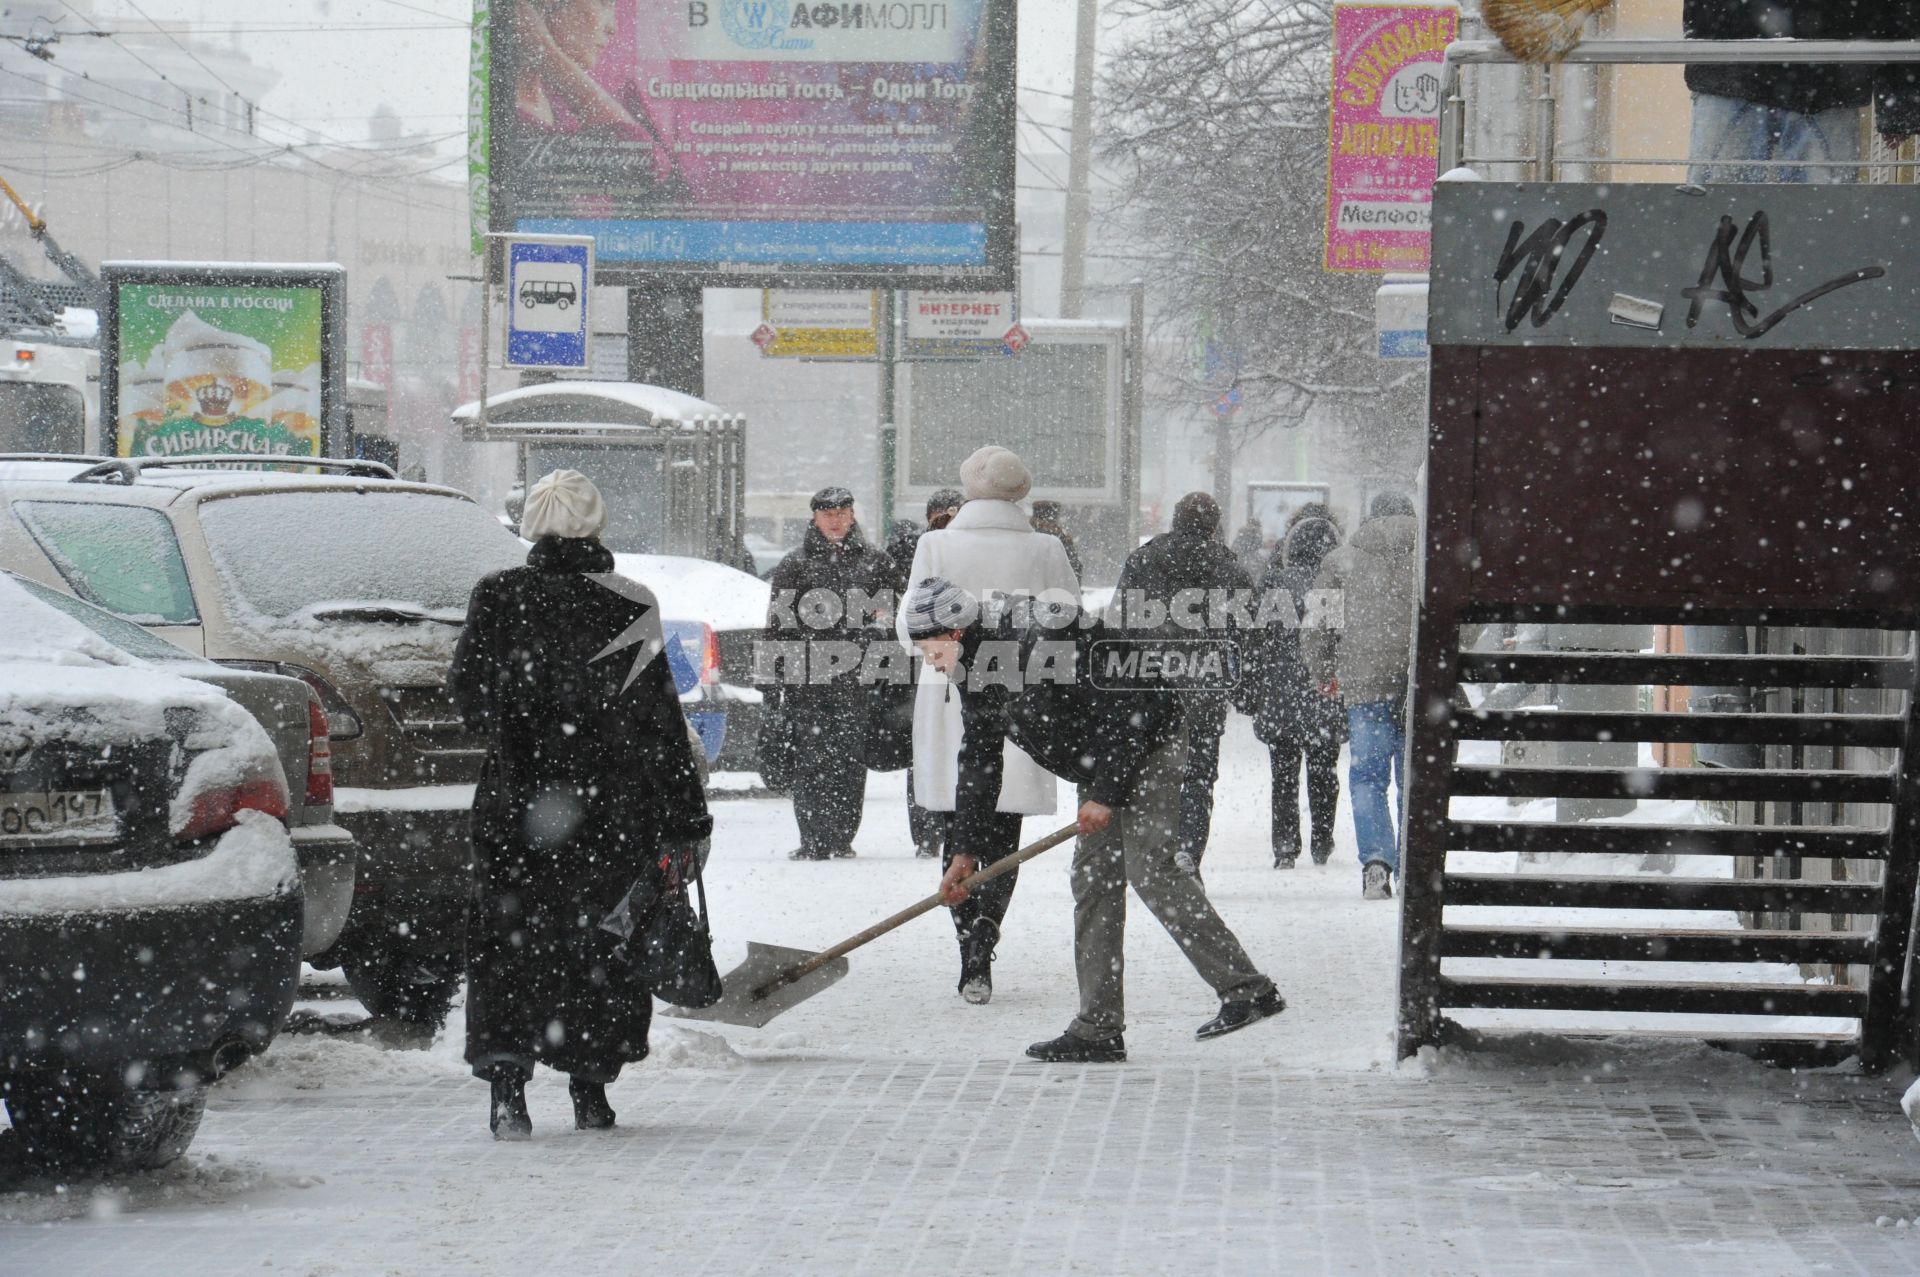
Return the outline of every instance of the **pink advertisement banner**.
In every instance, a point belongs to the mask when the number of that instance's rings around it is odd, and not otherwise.
[[[1430,263],[1431,205],[1438,153],[1442,54],[1458,33],[1458,10],[1450,6],[1352,3],[1336,5],[1329,149],[1329,178],[1324,269],[1336,272],[1425,272]]]

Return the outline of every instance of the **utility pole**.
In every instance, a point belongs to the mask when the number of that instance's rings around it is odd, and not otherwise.
[[[1078,0],[1069,169],[1062,254],[1061,317],[1069,319],[1081,318],[1084,306],[1086,249],[1090,218],[1091,114],[1097,31],[1098,0]]]
[[[891,535],[895,520],[898,431],[897,427],[898,293],[891,288],[881,290],[880,327],[878,345],[880,357],[880,406],[881,422],[879,470],[880,515],[878,525],[882,546]]]

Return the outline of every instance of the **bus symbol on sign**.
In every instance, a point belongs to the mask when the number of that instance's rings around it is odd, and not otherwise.
[[[578,301],[578,287],[569,280],[539,280],[527,279],[520,284],[519,297],[522,306],[529,309],[538,306],[556,306],[563,312]]]
[[[506,366],[524,368],[584,368],[588,366],[589,290],[593,277],[592,240],[582,237],[505,235],[507,314]]]

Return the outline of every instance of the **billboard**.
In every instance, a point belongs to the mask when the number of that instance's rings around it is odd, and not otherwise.
[[[1440,63],[1446,47],[1457,37],[1459,16],[1455,7],[1411,4],[1340,3],[1335,7],[1333,80],[1330,113],[1329,170],[1324,269],[1335,272],[1426,272],[1430,259],[1432,189],[1436,179],[1441,103]]]
[[[1125,344],[1125,325],[1100,321],[1035,321],[1029,321],[1031,342],[1020,356],[974,363],[924,362],[901,364],[896,490],[902,502],[923,501],[938,489],[957,486],[960,465],[975,449],[992,443],[1014,447],[1033,473],[1032,497],[1088,506],[1116,506],[1123,503],[1122,409]]]
[[[687,285],[781,287],[1011,287],[1017,267],[1014,219],[1015,3],[1005,0],[570,0],[565,3],[490,4],[490,56],[475,60],[474,102],[486,101],[488,216],[492,231],[593,235],[600,283],[622,284],[669,277]]]
[[[215,454],[258,456],[329,456],[337,432],[328,428],[341,413],[339,332],[345,272],[338,266],[293,267],[109,262],[102,267],[109,298],[102,326],[102,420],[112,423],[118,456]]]

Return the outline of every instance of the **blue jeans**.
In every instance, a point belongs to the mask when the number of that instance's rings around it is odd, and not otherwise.
[[[1399,866],[1398,834],[1399,820],[1389,814],[1387,791],[1390,779],[1395,786],[1399,814],[1404,815],[1404,780],[1405,730],[1399,701],[1359,703],[1348,707],[1350,762],[1349,781],[1353,820],[1361,865],[1381,861],[1397,874]]]
[[[1693,184],[1777,182],[1827,184],[1856,182],[1857,168],[1764,168],[1742,161],[1829,161],[1852,165],[1860,160],[1860,110],[1852,107],[1805,114],[1708,94],[1694,94],[1688,179]]]

